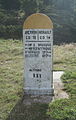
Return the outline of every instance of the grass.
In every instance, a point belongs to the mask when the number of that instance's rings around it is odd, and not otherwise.
[[[76,120],[76,101],[74,101],[70,99],[59,99],[61,100],[57,100],[52,103],[49,104],[49,108],[47,114],[51,116],[49,117],[52,118],[54,120]]]
[[[66,91],[69,95],[69,99],[63,99],[57,100],[49,104],[49,106],[47,114],[51,116],[49,117],[54,120],[76,120],[76,44],[69,44],[67,45],[57,46],[53,46],[55,47],[54,50],[55,50],[54,53],[55,51],[54,57],[55,55],[54,60],[54,69],[57,70],[64,70],[65,72],[62,76],[61,78],[64,84],[64,90],[66,90]]]
[[[66,44],[59,46],[54,46],[54,58],[53,56],[54,60],[54,70],[68,70],[72,68],[73,69],[74,68],[75,70],[76,64],[76,44],[69,44],[65,45]]]
[[[62,79],[64,83],[64,91],[65,89],[68,93],[70,97],[67,101],[66,99],[57,100],[49,104],[49,109],[47,105],[35,105],[30,108],[26,106],[27,111],[26,113],[25,107],[22,106],[24,105],[19,106],[16,107],[20,109],[20,111],[22,111],[24,112],[20,114],[20,112],[18,111],[16,111],[16,115],[15,113],[13,113],[14,115],[17,119],[18,120],[18,115],[22,115],[21,119],[22,120],[22,118],[26,118],[26,120],[30,119],[31,120],[35,120],[36,118],[36,117],[40,120],[42,115],[42,120],[46,119],[50,119],[46,116],[49,115],[51,120],[52,117],[55,120],[75,120],[76,118],[76,104],[75,106],[76,100],[76,44],[68,44],[66,45],[56,46],[55,44],[54,49],[54,70],[64,70],[65,72],[65,73],[62,77]],[[22,96],[23,80],[23,45],[22,41],[16,40],[4,40],[0,39],[0,120],[6,120],[10,112]],[[41,112],[38,113],[38,111],[43,111]],[[32,116],[29,115],[32,113]],[[37,112],[38,114],[38,116],[37,117]],[[25,117],[28,116],[28,118]],[[44,109],[41,108],[43,107]],[[65,114],[64,116],[62,115]],[[20,103],[18,104],[20,105]],[[15,109],[17,110],[19,109]],[[33,108],[33,112],[32,110]],[[47,110],[48,108],[48,112]],[[35,117],[34,115],[35,113]],[[40,118],[39,116],[40,114]],[[11,118],[10,120],[12,120]],[[24,114],[24,117],[23,116]]]
[[[22,88],[23,84],[22,82],[23,78],[23,56],[22,52],[23,48],[22,45],[22,41],[20,41],[14,40],[16,41],[10,40],[0,40],[0,120],[5,120],[5,118],[6,118],[8,114],[16,103],[21,96],[22,92]]]
[[[76,99],[76,71],[69,71],[65,72],[65,73],[62,77],[62,79],[64,83],[64,88],[68,93],[70,97],[71,98],[75,97]]]

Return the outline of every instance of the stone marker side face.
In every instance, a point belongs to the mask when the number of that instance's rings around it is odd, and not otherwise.
[[[28,94],[51,94],[52,86],[52,82],[51,82],[53,78],[52,77],[52,54],[53,38],[53,33],[52,29],[24,29],[23,31],[24,47],[25,64],[24,69],[24,80],[25,78],[24,83],[25,81],[24,85],[25,93]]]

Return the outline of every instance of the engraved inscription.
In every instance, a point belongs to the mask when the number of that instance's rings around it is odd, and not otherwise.
[[[43,30],[38,30],[40,31],[36,30],[38,31],[34,30],[35,31],[31,30],[26,30],[25,33],[26,42],[25,45],[25,57],[37,57],[46,58],[44,57],[48,58],[46,57],[51,57],[51,41],[50,40],[52,36],[51,35],[51,30],[45,30],[47,31]]]

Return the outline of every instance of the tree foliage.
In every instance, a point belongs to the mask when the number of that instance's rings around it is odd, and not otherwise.
[[[36,12],[37,5],[36,0],[23,0],[21,5],[21,9],[24,11],[26,16],[27,16]]]
[[[24,21],[26,18],[27,17],[32,14],[38,12],[43,13],[49,16],[52,20],[54,24],[54,43],[58,44],[59,43],[64,42],[68,42],[68,43],[72,41],[73,42],[75,42],[76,36],[76,5],[76,1],[74,0],[65,0],[67,1],[63,0],[0,0],[0,24],[1,28],[0,29],[2,28],[2,30],[0,33],[0,37],[4,37],[4,34],[2,34],[2,31],[4,31],[6,32],[7,30],[3,30],[8,28],[7,26],[9,26],[9,28],[11,28],[13,33],[12,33],[14,37],[15,39],[15,37],[14,33],[18,33],[17,32],[13,32],[14,29],[15,31],[15,27],[18,28],[17,31],[20,28],[22,31],[22,26]],[[12,34],[8,35],[7,34],[10,32],[7,32],[6,37],[7,39],[8,37],[12,38]],[[19,34],[22,36],[21,31]],[[9,29],[8,29],[8,31],[11,30]],[[18,38],[21,36],[17,37]]]
[[[8,10],[19,10],[20,8],[20,1],[18,0],[0,0],[1,6],[3,9]]]

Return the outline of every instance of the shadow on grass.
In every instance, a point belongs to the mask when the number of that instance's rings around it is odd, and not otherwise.
[[[27,105],[24,100],[26,98],[23,97],[15,106],[11,112],[10,113],[10,114],[6,120],[51,120],[47,114],[45,113],[47,113],[48,105],[49,104],[43,103],[35,103],[29,104]]]

